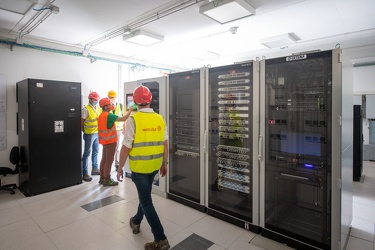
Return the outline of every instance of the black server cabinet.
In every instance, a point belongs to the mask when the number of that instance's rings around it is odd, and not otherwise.
[[[277,239],[278,235],[288,236],[284,239],[293,239],[320,248],[327,249],[331,248],[331,192],[332,160],[331,149],[333,145],[331,140],[332,120],[332,51],[265,60],[265,85],[266,101],[265,168],[265,230],[261,230],[264,236]],[[306,249],[307,245],[295,246],[299,249]]]
[[[363,163],[363,136],[362,132],[363,128],[361,110],[361,105],[353,105],[353,181],[360,181],[361,175],[362,177]]]
[[[19,145],[21,149],[21,170],[19,176],[20,189],[26,195],[31,196],[66,187],[82,183],[81,162],[81,83],[35,79],[26,79],[17,83],[18,121],[18,127]]]
[[[201,125],[203,122],[200,118],[203,111],[201,99],[202,75],[202,69],[171,74],[169,76],[169,95],[170,99],[169,106],[169,129],[170,143],[169,156],[170,162],[168,188],[168,198],[172,199],[201,211],[205,211],[203,196],[203,191],[204,187],[202,181],[203,174],[202,163],[202,152],[203,142],[201,139],[202,132]]]

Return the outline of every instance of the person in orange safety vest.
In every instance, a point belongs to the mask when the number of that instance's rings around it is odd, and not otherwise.
[[[107,98],[102,98],[99,102],[100,107],[102,108],[102,112],[98,119],[98,136],[99,142],[103,147],[102,154],[102,158],[100,164],[100,177],[99,184],[102,184],[104,186],[113,186],[118,185],[118,182],[113,180],[110,175],[111,169],[112,164],[114,160],[115,152],[118,139],[115,122],[122,122],[126,121],[130,114],[132,109],[128,111],[125,115],[121,117],[116,115],[111,112],[114,108],[114,107],[110,99],[106,97]]]

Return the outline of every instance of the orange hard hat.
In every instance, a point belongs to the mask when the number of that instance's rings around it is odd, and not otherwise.
[[[152,100],[152,94],[148,88],[142,85],[136,88],[133,93],[133,99],[136,104],[147,104],[151,102]]]
[[[117,95],[116,91],[112,90],[110,90],[107,95],[109,98],[116,98],[117,96]]]
[[[102,98],[99,102],[99,105],[101,108],[107,105],[111,105],[112,104],[109,98],[105,97],[106,98]]]
[[[90,93],[88,97],[89,99],[93,99],[97,101],[98,99],[99,101],[99,96],[97,92],[94,91],[90,92]]]

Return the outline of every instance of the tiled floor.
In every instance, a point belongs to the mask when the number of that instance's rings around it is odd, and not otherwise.
[[[14,196],[4,191],[0,191],[0,249],[30,250],[79,249],[143,249],[144,243],[153,240],[148,224],[145,220],[141,226],[141,234],[133,235],[128,225],[128,221],[135,211],[138,203],[136,191],[132,182],[128,179],[117,187],[104,187],[97,185],[98,177],[94,177],[93,181],[79,185],[27,198],[18,190]],[[292,249],[284,245],[215,218],[170,200],[154,195],[153,199],[171,246],[174,250],[189,249],[231,250],[248,249],[259,250]],[[364,182],[354,182],[354,211],[353,226],[347,248],[349,250],[374,250],[375,194],[375,162],[364,162]]]

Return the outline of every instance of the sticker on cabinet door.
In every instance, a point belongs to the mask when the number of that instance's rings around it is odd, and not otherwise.
[[[64,132],[64,121],[56,121],[54,122],[55,128],[55,133],[59,133]]]

